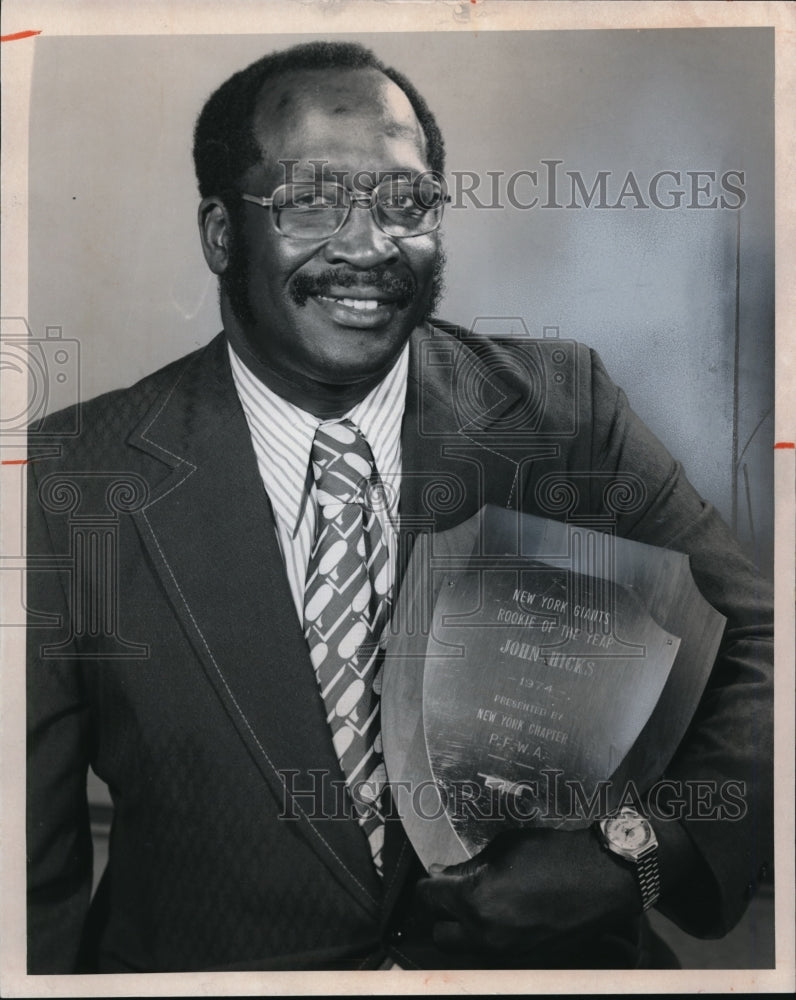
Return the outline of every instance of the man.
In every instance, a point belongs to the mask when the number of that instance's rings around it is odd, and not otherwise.
[[[771,598],[713,510],[696,496],[679,467],[634,416],[594,355],[578,348],[564,378],[550,345],[536,345],[546,405],[531,429],[532,389],[515,345],[478,339],[428,322],[441,284],[444,145],[438,127],[412,84],[357,45],[316,43],[269,56],[231,78],[210,98],[197,123],[194,150],[200,193],[200,233],[207,265],[219,277],[223,333],[206,347],[127,389],[84,404],[77,440],[64,440],[61,456],[30,465],[29,827],[29,963],[31,972],[414,967],[613,967],[663,963],[640,913],[656,896],[588,830],[507,832],[466,865],[425,876],[389,804],[380,749],[378,698],[386,620],[406,563],[407,528],[440,531],[466,520],[486,503],[546,515],[538,487],[547,476],[637,477],[645,484],[639,505],[613,512],[619,534],[689,553],[697,585],[728,622],[720,654],[695,721],[665,776],[673,781],[740,782],[746,793],[739,821],[647,821],[658,841],[659,906],[693,934],[723,934],[741,914],[770,852]],[[89,763],[111,790],[115,809],[108,867],[90,907],[91,847],[84,783]],[[490,393],[482,422],[464,421],[454,372],[468,372]],[[590,485],[575,502],[594,516],[605,512],[605,490]],[[515,447],[529,430],[554,445],[529,461]],[[318,810],[307,808],[305,792],[318,774],[331,775]],[[459,504],[434,505],[433,486],[455,482]],[[74,414],[55,414],[44,429],[52,436],[70,425]],[[367,503],[362,484],[381,484],[386,503]],[[348,787],[344,820],[335,788]],[[571,413],[579,415],[575,434],[562,431]]]

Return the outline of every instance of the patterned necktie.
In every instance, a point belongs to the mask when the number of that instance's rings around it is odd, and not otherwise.
[[[379,495],[371,449],[356,425],[346,420],[318,427],[311,458],[320,509],[315,541],[308,565],[304,597],[304,630],[332,733],[333,744],[354,803],[357,817],[367,836],[375,866],[381,874],[384,830],[381,795],[386,782],[379,729],[380,637],[389,616],[391,593],[390,565],[384,532],[370,501]]]

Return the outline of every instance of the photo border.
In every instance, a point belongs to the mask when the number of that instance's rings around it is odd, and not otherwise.
[[[0,628],[3,669],[0,706],[2,815],[0,873],[4,903],[0,920],[0,992],[7,996],[221,995],[468,992],[504,993],[733,992],[785,991],[794,988],[794,901],[788,888],[794,884],[793,756],[794,736],[793,687],[794,665],[794,521],[796,378],[793,337],[796,294],[790,277],[796,272],[793,198],[796,151],[793,126],[793,96],[796,92],[796,9],[786,3],[514,2],[510,0],[429,3],[418,0],[307,3],[302,0],[280,0],[269,4],[192,2],[7,2],[2,13],[3,57],[3,112],[2,181],[4,229],[2,245],[2,316],[27,316],[27,137],[33,49],[37,35],[186,34],[348,33],[354,31],[504,31],[738,27],[772,26],[775,30],[776,90],[776,398],[775,429],[776,631],[775,778],[777,791],[776,900],[776,968],[772,970],[503,971],[255,972],[26,976],[25,952],[24,721],[24,636],[24,628]],[[23,523],[20,483],[25,455],[4,447],[2,458],[3,500],[0,551],[8,552]],[[14,600],[9,574],[2,574],[3,604]],[[2,405],[11,408],[16,402],[6,396]]]

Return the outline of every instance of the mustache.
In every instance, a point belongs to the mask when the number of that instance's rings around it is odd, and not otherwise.
[[[310,296],[327,295],[332,288],[366,288],[382,292],[395,302],[398,308],[406,308],[411,304],[417,294],[417,283],[411,275],[395,275],[385,268],[374,268],[367,271],[339,271],[330,269],[316,275],[298,274],[291,283],[290,292],[293,301],[299,306],[305,306]]]

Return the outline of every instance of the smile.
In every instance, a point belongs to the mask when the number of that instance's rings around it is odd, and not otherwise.
[[[330,319],[339,326],[358,329],[374,329],[384,326],[395,317],[397,306],[396,301],[373,298],[363,298],[348,296],[314,295],[309,299]]]
[[[379,306],[385,304],[376,299],[367,299],[339,298],[327,296],[318,296],[318,298],[328,302],[337,303],[349,308],[352,308],[358,311],[375,311]]]

